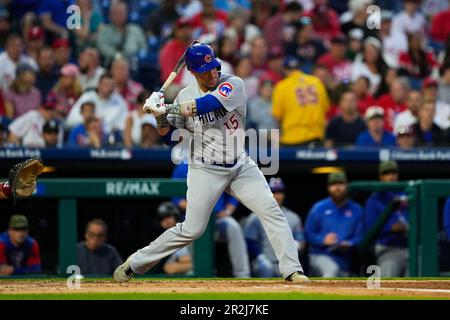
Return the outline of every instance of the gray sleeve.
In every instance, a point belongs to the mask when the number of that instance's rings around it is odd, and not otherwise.
[[[246,105],[247,99],[243,81],[237,77],[233,76],[225,79],[226,81],[220,83],[215,90],[210,93],[219,100],[225,109],[230,112],[239,107],[242,107]]]
[[[167,115],[167,119],[170,125],[175,127],[181,129],[185,128],[186,122],[185,117],[181,115],[169,114]],[[176,103],[183,102],[183,99],[182,101],[179,93],[173,102]]]

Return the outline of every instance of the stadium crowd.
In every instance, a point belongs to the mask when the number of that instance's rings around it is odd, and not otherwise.
[[[101,147],[116,146],[148,148],[161,145],[153,117],[142,112],[141,107],[145,98],[165,80],[193,38],[211,45],[222,62],[221,72],[236,74],[244,80],[248,101],[248,128],[280,129],[282,146],[397,146],[404,148],[419,146],[445,146],[450,144],[450,10],[448,1],[428,0],[348,0],[295,0],[291,1],[251,0],[218,1],[208,0],[126,1],[76,0],[2,0],[0,7],[0,145],[4,147]],[[171,101],[179,90],[195,79],[184,69],[166,92],[166,100]],[[377,5],[382,11],[373,13],[370,5]],[[78,5],[79,11],[70,9],[73,4]]]

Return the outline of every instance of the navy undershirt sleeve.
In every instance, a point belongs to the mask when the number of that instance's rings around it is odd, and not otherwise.
[[[206,95],[200,98],[195,99],[196,103],[197,111],[197,115],[200,115],[208,113],[212,111],[217,110],[223,107],[222,103],[214,96],[211,94],[206,94]]]

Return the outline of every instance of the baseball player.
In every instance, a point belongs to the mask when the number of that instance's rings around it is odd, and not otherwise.
[[[233,276],[237,278],[250,278],[250,266],[246,243],[244,237],[242,228],[238,221],[232,216],[239,203],[236,199],[224,192],[223,192],[216,203],[215,207],[213,208],[212,213],[215,214],[215,242],[227,243],[228,254],[230,258],[232,268]],[[175,167],[172,176],[174,178],[187,178],[188,170],[188,164],[184,162]],[[175,197],[171,200],[184,211],[186,211],[187,202],[185,197]]]
[[[252,267],[254,275],[258,277],[275,277],[280,275],[278,261],[271,246],[266,234],[260,221],[255,213],[251,213],[246,220],[244,227],[244,233],[250,255],[253,259]],[[284,206],[283,205],[285,197],[285,186],[280,177],[274,177],[269,180],[269,186],[277,202],[280,206],[282,211],[286,217],[291,231],[297,246],[298,251],[305,249],[305,241],[300,217],[294,212]]]
[[[155,91],[147,100],[143,107],[150,109],[157,119],[159,134],[169,141],[176,128],[189,130],[190,160],[187,181],[187,207],[185,221],[169,229],[147,246],[135,252],[115,271],[114,278],[118,283],[130,280],[135,274],[143,274],[158,263],[163,258],[190,243],[202,235],[206,227],[211,213],[220,195],[225,191],[237,199],[248,208],[256,213],[261,220],[279,262],[281,275],[288,281],[304,283],[309,280],[304,274],[299,260],[295,243],[286,218],[275,200],[263,175],[253,160],[248,157],[244,149],[244,145],[229,145],[231,138],[237,138],[245,130],[246,114],[246,95],[242,80],[238,77],[220,72],[220,63],[211,47],[201,43],[190,45],[186,52],[185,58],[187,68],[197,80],[179,92],[173,104],[165,104],[163,94]]]

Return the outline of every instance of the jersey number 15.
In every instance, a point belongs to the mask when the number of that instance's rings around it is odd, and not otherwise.
[[[228,129],[230,133],[232,133],[239,127],[239,123],[234,113],[224,124],[224,126]]]

